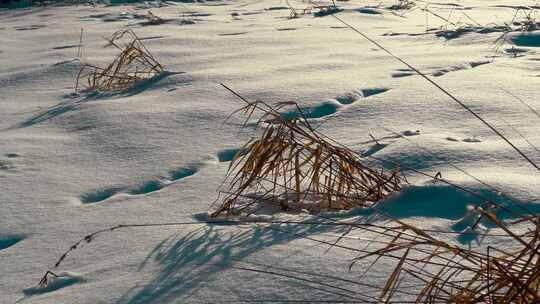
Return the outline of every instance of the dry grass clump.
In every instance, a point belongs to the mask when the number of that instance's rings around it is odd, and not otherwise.
[[[393,11],[401,12],[401,14],[404,14],[404,12],[411,10],[416,7],[416,3],[414,1],[410,0],[398,0],[397,3],[394,4],[387,7],[388,10]]]
[[[540,29],[540,23],[537,16],[538,15],[537,10],[529,7],[519,7],[521,8],[516,8],[516,10],[513,18],[509,24],[505,24],[506,29],[503,34],[498,37],[494,43],[495,47],[495,50],[497,50],[504,45],[509,42],[513,44],[511,36],[515,35],[524,34]],[[519,51],[515,49],[513,45],[510,50],[507,50],[507,52],[516,56]]]
[[[453,22],[446,18],[426,8],[422,8],[420,9],[446,22],[447,23],[439,28],[432,28],[427,30],[427,32],[431,32],[439,37],[443,37],[446,39],[452,39],[457,38],[465,34],[470,33],[486,34],[498,32],[502,33],[501,36],[496,39],[495,44],[497,45],[505,42],[508,34],[516,32],[530,32],[540,29],[540,22],[538,22],[537,14],[537,10],[532,8],[517,8],[513,18],[509,23],[482,25],[463,12],[460,13],[470,21],[468,22]]]
[[[501,25],[493,24],[482,25],[464,11],[459,11],[458,16],[461,16],[455,21],[450,20],[455,18],[451,18],[452,14],[447,17],[444,16],[434,8],[430,7],[433,3],[429,3],[429,2],[422,6],[417,2],[410,0],[399,0],[394,4],[386,7],[386,9],[396,15],[403,17],[406,13],[410,13],[414,11],[419,10],[426,14],[426,33],[430,33],[434,34],[438,37],[442,37],[448,40],[460,37],[465,34],[470,33],[486,34],[496,32],[506,32],[512,30],[510,25],[504,24]],[[445,23],[443,25],[435,27],[430,27],[428,23],[428,17],[433,17]]]
[[[344,210],[356,207],[369,207],[390,194],[400,190],[402,183],[399,169],[392,172],[385,172],[381,169],[376,170],[365,165],[354,152],[347,148],[334,144],[313,129],[295,102],[280,103],[274,108],[263,102],[254,102],[241,109],[251,117],[256,110],[262,113],[257,124],[265,124],[262,134],[258,139],[249,142],[237,153],[230,166],[226,181],[229,185],[222,192],[227,195],[212,216],[227,215],[250,214],[261,208],[274,206],[284,211],[299,211],[303,209],[316,213],[325,210]],[[301,116],[297,119],[287,121],[278,110],[289,106],[295,107]]]
[[[323,17],[325,16],[334,14],[342,11],[343,10],[339,8],[335,4],[331,5],[326,5],[314,6],[313,9],[317,10],[313,13],[314,17]]]
[[[100,67],[89,64],[84,64],[77,75],[76,86],[76,91],[83,85],[85,91],[104,91],[106,92],[124,90],[143,80],[152,78],[164,72],[163,66],[158,62],[132,30],[125,30],[114,33],[107,42],[121,51],[110,64],[105,67]]]
[[[397,261],[395,268],[388,274],[386,284],[380,289],[380,302],[395,301],[406,293],[417,303],[540,303],[540,217],[523,217],[519,222],[527,221],[531,228],[528,233],[520,234],[512,232],[510,226],[498,220],[492,212],[479,209],[483,219],[492,222],[505,233],[493,237],[505,237],[505,248],[489,247],[484,251],[468,249],[436,239],[421,229],[396,220],[397,227],[389,227],[376,232],[380,237],[388,240],[383,248],[371,251],[358,258],[355,262],[371,257],[377,258],[370,268],[383,258],[390,258]],[[407,288],[400,286],[404,281],[417,283]]]
[[[456,25],[446,26],[442,28],[429,29],[428,32],[432,32],[438,37],[442,37],[449,40],[461,37],[465,34],[472,33],[483,34],[496,33],[500,32],[505,33],[509,31],[509,28],[505,25],[500,25],[482,26],[471,24],[462,23]]]
[[[533,31],[540,29],[540,23],[538,20],[538,12],[536,9],[528,8],[527,9],[523,8],[517,8],[513,19],[511,23],[513,26],[517,26],[519,30],[524,32]]]
[[[285,2],[289,10],[289,18],[292,19],[298,18],[303,15],[312,14],[316,17],[321,17],[333,14],[342,11],[342,9],[338,8],[334,0],[331,0],[332,4],[324,4],[322,3],[318,4],[311,2],[312,4],[303,8],[296,8],[287,0]]]
[[[424,7],[420,7],[418,8],[427,14],[425,15],[433,16],[445,23],[444,25],[434,28],[428,28],[425,32],[433,33],[438,37],[442,37],[448,40],[458,38],[465,34],[471,33],[484,34],[499,32],[505,32],[509,31],[509,26],[505,24],[501,25],[494,24],[482,25],[462,10],[460,13],[461,17],[466,19],[468,21],[463,21],[460,19],[457,21],[450,20],[450,17],[447,18],[436,12],[427,6]],[[425,27],[428,27],[427,22]]]

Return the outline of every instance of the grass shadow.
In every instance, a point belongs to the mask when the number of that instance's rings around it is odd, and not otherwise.
[[[23,128],[30,127],[37,124],[42,123],[71,111],[77,110],[84,104],[87,102],[100,100],[108,98],[121,97],[130,97],[151,89],[159,89],[173,85],[180,85],[187,84],[191,81],[188,79],[177,79],[170,81],[165,81],[163,80],[169,77],[175,75],[183,74],[183,72],[164,72],[154,77],[143,81],[142,81],[125,90],[113,92],[101,92],[97,91],[83,92],[79,95],[73,98],[66,100],[46,109],[19,123],[11,128]]]
[[[321,225],[301,225],[274,224],[267,226],[246,226],[247,229],[232,229],[222,226],[205,226],[181,236],[174,236],[162,242],[152,250],[140,266],[141,270],[150,262],[157,264],[159,268],[157,274],[144,285],[132,288],[119,299],[118,304],[166,303],[171,301],[182,302],[187,300],[200,288],[202,284],[210,282],[218,272],[228,268],[245,258],[266,248],[281,244],[285,244],[304,235],[311,235],[331,231],[337,233],[346,231],[344,227],[337,227]]]

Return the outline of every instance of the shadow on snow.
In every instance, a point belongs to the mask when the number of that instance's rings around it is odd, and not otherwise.
[[[266,248],[287,243],[293,240],[330,232],[337,235],[346,231],[348,227],[343,226],[279,224],[264,226],[249,226],[232,228],[226,226],[208,225],[179,237],[172,237],[161,242],[147,257],[139,269],[144,268],[149,262],[157,264],[160,269],[155,277],[143,286],[134,287],[122,296],[118,303],[125,304],[160,303],[173,300],[182,302],[195,294],[198,289],[210,281],[216,274],[249,256]],[[457,240],[463,244],[469,244],[479,237],[468,230],[475,221],[466,221],[472,206],[485,206],[485,200],[449,186],[432,184],[423,186],[409,186],[401,192],[381,202],[376,208],[398,219],[417,217],[446,219],[455,222],[448,230],[455,231]],[[523,214],[525,209],[534,213],[540,213],[540,205],[522,202],[517,205],[515,199],[509,200],[487,190],[476,190],[478,194],[486,199],[507,207],[511,211],[499,210],[495,213],[500,220],[515,218],[514,212]],[[386,220],[372,209],[364,209],[340,213],[333,213],[326,216],[336,219],[355,219],[359,222],[379,223]],[[486,230],[495,227],[492,223],[483,223]],[[321,243],[320,246],[330,246]]]
[[[184,85],[190,82],[186,79],[182,79],[178,81],[174,81],[162,82],[162,80],[172,75],[183,74],[183,73],[164,72],[150,79],[144,80],[125,90],[118,92],[97,92],[99,91],[88,92],[79,99],[63,101],[21,122],[12,128],[26,128],[49,120],[71,111],[77,110],[86,102],[115,97],[129,97],[150,89],[158,89],[173,84],[182,84]]]

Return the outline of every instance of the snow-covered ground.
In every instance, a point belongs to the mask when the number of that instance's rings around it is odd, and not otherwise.
[[[503,190],[537,211],[540,180],[537,171],[489,129],[438,90],[332,16],[303,15],[291,20],[285,3],[277,0],[251,0],[196,3],[137,4],[122,6],[69,6],[8,10],[0,10],[0,288],[0,303],[208,303],[350,301],[365,302],[376,290],[365,284],[384,285],[385,263],[361,279],[363,263],[348,267],[357,253],[315,242],[305,237],[333,242],[344,229],[328,226],[271,225],[222,226],[199,223],[197,215],[210,209],[234,151],[258,132],[241,128],[242,116],[226,117],[244,104],[219,85],[224,83],[248,99],[270,102],[295,101],[314,110],[318,130],[354,150],[399,163],[403,166],[435,174],[495,197],[481,183],[455,169],[455,165],[488,184]],[[538,146],[540,118],[516,98],[540,109],[540,59],[536,32],[510,35],[508,43],[494,44],[501,32],[471,32],[450,40],[425,30],[451,24],[418,9],[399,16],[384,9],[395,1],[352,1],[338,3],[344,10],[337,15],[428,75],[490,122],[535,161],[540,161],[540,153],[524,140]],[[81,65],[76,56],[82,27],[84,31],[82,61],[103,66],[111,61],[117,50],[105,47],[105,38],[119,29],[132,28],[168,71],[178,72],[150,84],[113,95],[86,96],[74,94],[75,79]],[[466,215],[467,206],[475,198],[411,172],[407,177],[413,186],[382,204],[390,214],[422,226],[451,231]],[[535,1],[457,0],[428,6],[431,10],[455,23],[473,21],[482,25],[510,23],[516,11],[511,5],[535,5]],[[55,272],[63,276],[44,289],[35,288],[41,277],[74,242],[90,232],[120,224],[192,221],[192,225],[116,230],[73,252]],[[371,236],[354,232],[340,242],[361,249]],[[144,26],[138,16],[149,11],[170,21],[160,25]],[[276,215],[281,220],[317,219],[308,215]],[[478,246],[451,235],[440,236],[467,245]],[[301,1],[290,3],[298,9],[312,5]],[[374,146],[370,133],[384,146]]]

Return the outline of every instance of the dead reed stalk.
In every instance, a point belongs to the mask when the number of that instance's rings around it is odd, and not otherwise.
[[[365,34],[341,19],[337,16],[333,15],[337,20],[385,52],[391,57],[403,64],[413,71],[448,97],[472,115],[481,122],[500,138],[503,140],[526,161],[540,173],[540,166],[537,164],[520,149],[516,146],[494,126],[483,118],[462,101],[425,74],[420,71],[415,67],[380,44]]]

